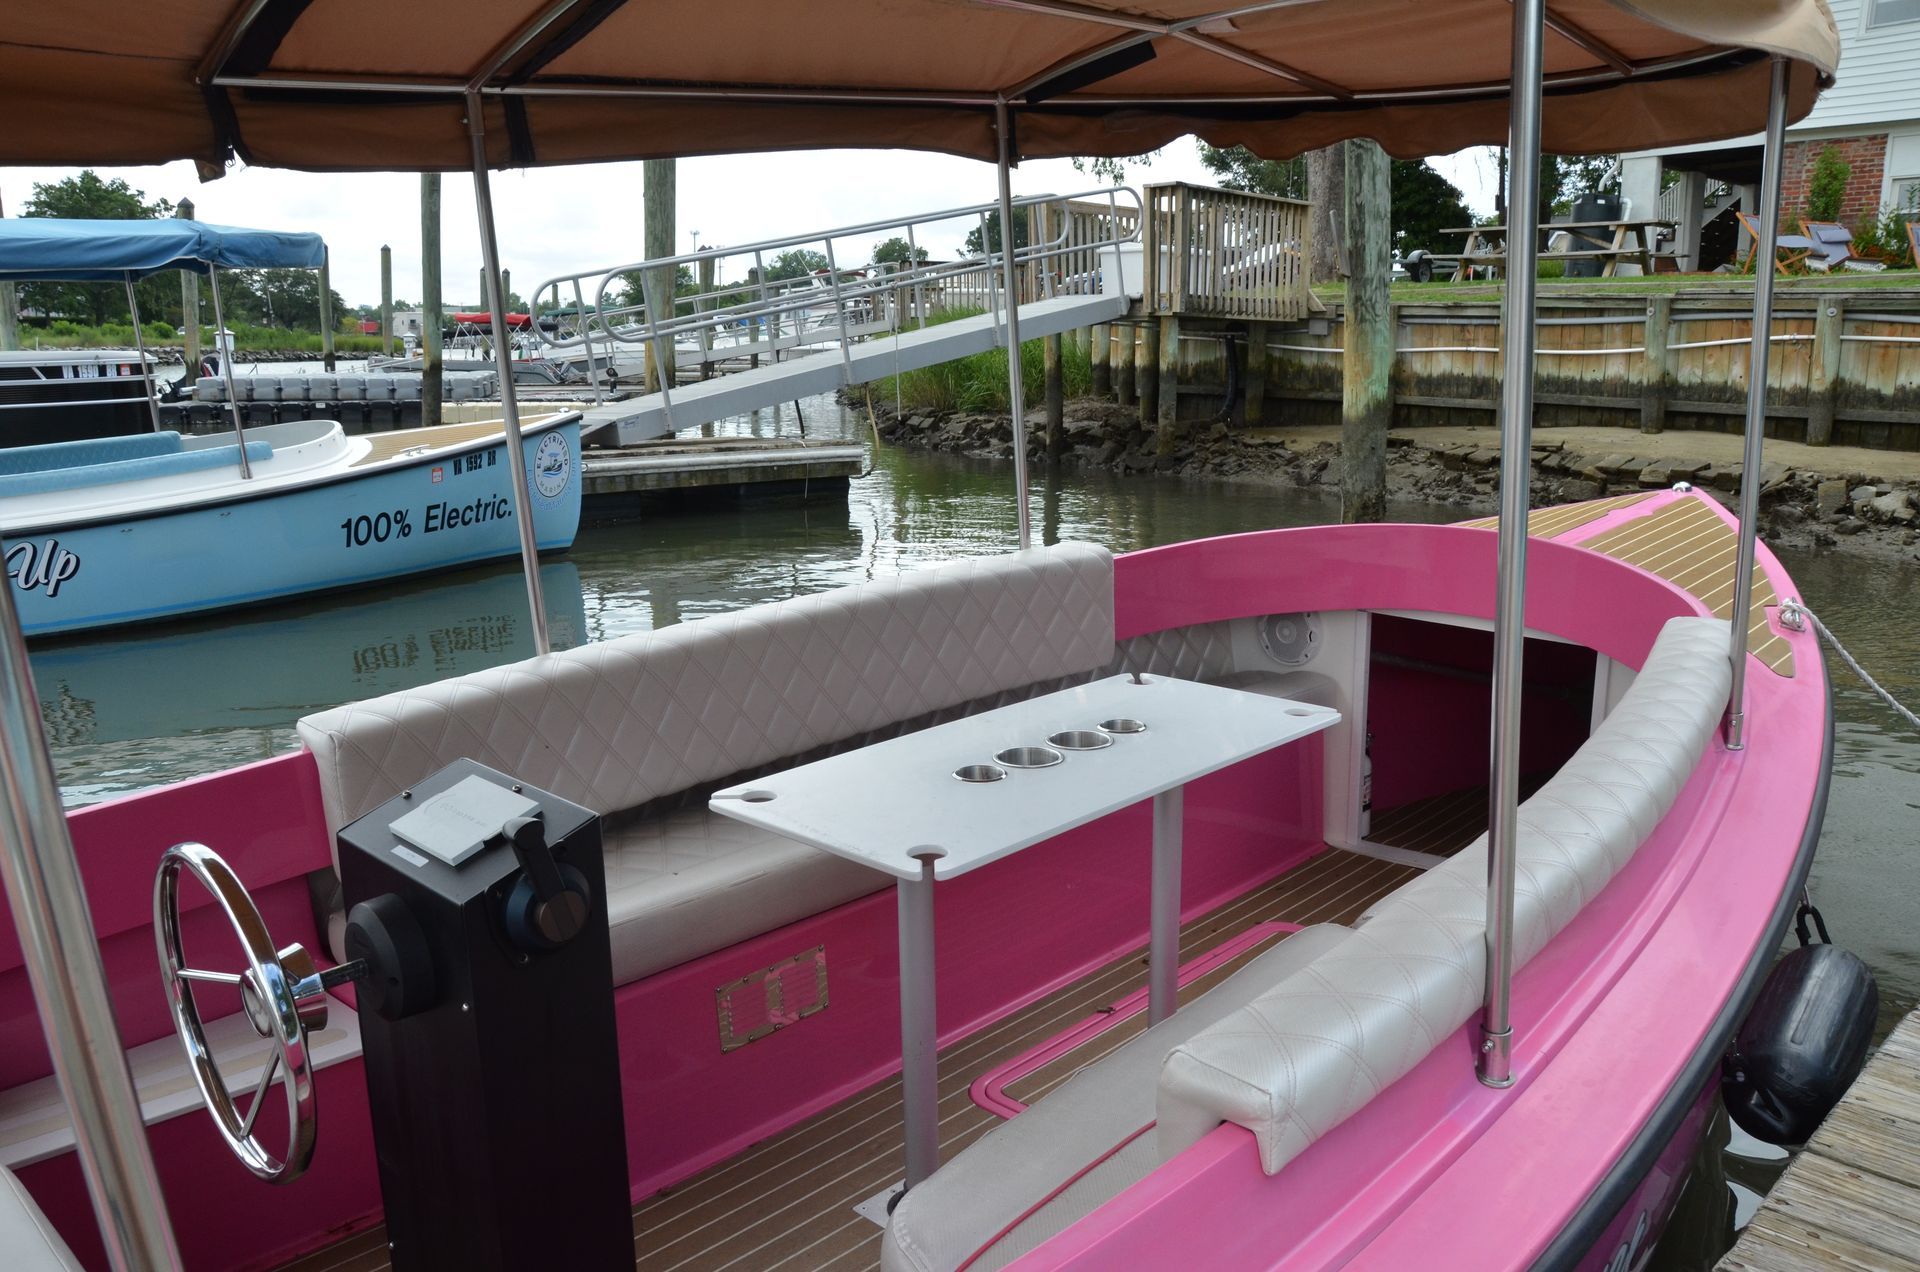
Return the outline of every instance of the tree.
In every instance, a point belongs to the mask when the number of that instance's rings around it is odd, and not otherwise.
[[[905,238],[894,236],[875,247],[870,260],[875,264],[891,264],[902,265],[924,263],[929,260],[929,255],[925,248],[912,244]]]
[[[322,328],[318,271],[288,268],[221,271],[220,278],[223,308],[229,323],[318,332]],[[346,312],[343,299],[333,292],[331,303],[336,316]]]
[[[1833,221],[1838,218],[1851,175],[1851,167],[1837,147],[1829,145],[1822,149],[1813,163],[1807,186],[1807,218],[1816,221]]]
[[[22,208],[22,216],[73,219],[144,220],[172,216],[173,205],[165,199],[149,200],[143,191],[131,187],[124,179],[102,180],[93,170],[87,170],[57,182],[36,184]],[[35,283],[21,287],[21,304],[26,307],[91,325],[130,321],[124,286],[119,283]],[[143,321],[169,320],[178,324],[180,313],[180,289],[172,276],[145,281],[136,287]]]
[[[988,245],[992,252],[997,253],[1001,250],[1001,240],[998,209],[988,211],[985,221]],[[1016,215],[1014,223],[1014,246],[1016,252],[1029,245],[1030,228],[1029,219],[1023,215]],[[969,255],[982,255],[983,251],[980,227],[976,225],[968,234],[964,247]]]
[[[1218,177],[1221,185],[1227,189],[1303,199],[1307,197],[1307,162],[1305,156],[1284,160],[1263,160],[1245,147],[1216,148],[1201,142],[1200,158],[1203,165]]]
[[[822,252],[797,248],[778,253],[765,267],[765,281],[774,282],[802,278],[828,269],[829,265],[827,258]]]
[[[1402,253],[1421,248],[1431,252],[1457,252],[1459,239],[1441,234],[1443,230],[1472,224],[1472,215],[1460,190],[1425,161],[1393,161],[1390,174],[1391,226],[1395,244]]]

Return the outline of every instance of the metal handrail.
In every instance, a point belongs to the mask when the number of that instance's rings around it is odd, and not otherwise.
[[[789,337],[779,330],[784,316],[832,307],[837,318],[831,336],[838,345],[851,338],[846,315],[860,300],[886,296],[971,275],[989,283],[1002,255],[991,251],[956,262],[915,264],[876,278],[849,278],[831,264],[824,290],[812,275],[799,279],[771,281],[764,278],[767,253],[893,230],[905,231],[915,244],[917,226],[999,212],[997,201],[891,220],[869,222],[720,249],[711,249],[563,274],[543,281],[531,293],[529,308],[534,335],[549,350],[577,350],[597,341],[607,346],[644,344],[681,335],[722,332],[746,324],[768,326],[770,338],[805,343],[806,324],[798,323]],[[1117,187],[1030,197],[1014,201],[1018,209],[1100,198],[1111,223],[1099,239],[1073,242],[1073,218],[1064,216],[1059,234],[1015,250],[1015,264],[1032,264],[1133,241],[1146,217],[1140,195],[1130,188]],[[607,292],[617,278],[637,272],[666,271],[670,277],[680,268],[730,256],[752,257],[757,272],[756,279],[661,301],[660,306],[608,303]],[[576,303],[572,335],[549,334],[542,322],[543,311],[539,299],[551,290],[557,302],[566,287],[595,282],[595,301],[589,312]],[[1121,197],[1132,200],[1134,215],[1132,228],[1122,228]],[[695,311],[682,316],[677,310],[688,303]]]

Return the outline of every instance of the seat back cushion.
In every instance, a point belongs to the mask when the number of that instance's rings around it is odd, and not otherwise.
[[[1158,1139],[1162,1157],[1178,1153],[1226,1120],[1255,1133],[1264,1170],[1273,1173],[1415,1066],[1482,1006],[1487,837],[1472,847],[1396,891],[1350,940],[1170,1053],[1160,1075]],[[1683,618],[1668,621],[1633,686],[1577,753],[1518,811],[1514,964],[1521,967],[1591,901],[1660,823],[1694,770],[1725,710],[1730,683],[1727,624],[1717,619]]]
[[[459,757],[471,758],[606,815],[888,724],[1038,680],[1085,673],[1106,665],[1115,653],[1112,560],[1106,549],[1090,544],[1062,544],[941,566],[555,653],[325,711],[299,720],[298,732],[315,757],[330,831],[336,830]]]
[[[11,1272],[80,1272],[81,1265],[59,1234],[46,1219],[28,1192],[10,1170],[0,1166],[0,1256],[0,1263]]]

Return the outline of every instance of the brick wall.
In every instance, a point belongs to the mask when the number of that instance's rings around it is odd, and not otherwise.
[[[1851,228],[1861,217],[1879,212],[1888,138],[1884,133],[1862,137],[1790,142],[1784,150],[1782,206],[1783,218],[1793,232],[1797,232],[1799,219],[1805,214],[1808,200],[1808,180],[1819,154],[1829,147],[1836,148],[1852,168],[1838,218]]]

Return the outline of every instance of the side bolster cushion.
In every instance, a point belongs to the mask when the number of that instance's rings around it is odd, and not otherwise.
[[[1097,670],[1115,655],[1112,556],[1094,544],[1063,544],[919,571],[557,653],[322,712],[299,720],[299,735],[315,756],[330,828],[336,830],[456,758],[470,757],[606,814],[925,713],[1041,680]]]
[[[1486,837],[1391,895],[1350,939],[1246,1006],[1168,1053],[1158,1092],[1158,1141],[1163,1156],[1174,1156],[1226,1120],[1255,1133],[1264,1171],[1274,1173],[1412,1068],[1471,1018],[1483,994]],[[1517,820],[1515,967],[1532,958],[1609,882],[1666,815],[1719,725],[1730,683],[1725,622],[1693,618],[1669,620],[1633,687],[1575,756],[1521,810]]]

